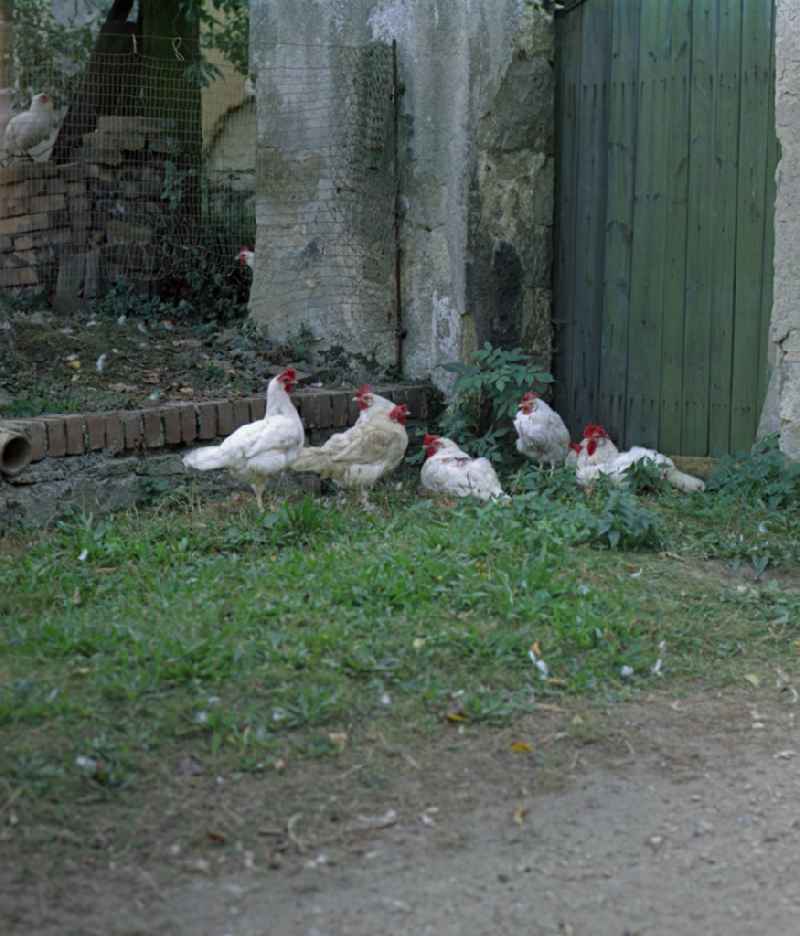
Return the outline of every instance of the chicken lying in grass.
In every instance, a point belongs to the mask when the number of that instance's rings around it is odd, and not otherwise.
[[[516,448],[520,453],[538,463],[553,468],[563,465],[570,449],[570,437],[569,432],[560,416],[543,400],[535,392],[528,392],[522,397],[517,414],[513,421],[517,436]]]
[[[266,412],[263,419],[240,427],[219,445],[196,449],[183,457],[185,466],[199,470],[227,469],[238,478],[250,484],[254,491],[259,508],[263,510],[263,493],[269,477],[283,471],[298,458],[304,443],[304,431],[301,419],[289,396],[296,382],[296,372],[289,367],[269,382],[266,397]]]
[[[627,451],[619,452],[602,426],[591,424],[584,429],[584,436],[576,460],[576,481],[581,486],[588,486],[601,475],[608,477],[615,484],[624,484],[627,480],[627,471],[634,464],[648,462],[657,468],[662,478],[678,490],[687,493],[704,490],[705,486],[703,481],[679,470],[670,458],[652,449],[636,446]]]
[[[355,398],[360,410],[357,422],[350,429],[334,435],[321,446],[304,448],[297,460],[291,466],[294,471],[311,471],[324,478],[333,480],[340,488],[359,490],[365,503],[368,492],[378,480],[392,472],[402,461],[409,443],[405,423],[409,413],[405,404],[397,405],[373,392],[366,384],[358,390]]]
[[[507,498],[503,491],[497,476],[489,460],[485,458],[472,458],[448,438],[426,434],[423,440],[426,454],[426,460],[421,471],[421,484],[424,489],[432,493],[443,494],[459,497],[473,496],[483,500],[489,500],[493,498]]]

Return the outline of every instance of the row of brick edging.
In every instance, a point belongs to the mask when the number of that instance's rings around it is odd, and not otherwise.
[[[242,425],[263,418],[265,411],[265,396],[255,396],[226,400],[166,403],[148,408],[84,414],[49,414],[31,418],[0,419],[0,429],[10,429],[25,435],[31,446],[33,461],[102,452],[111,454],[159,449],[171,446],[181,447],[226,436]],[[341,430],[354,422],[359,412],[351,390],[326,390],[308,389],[295,392],[292,397],[307,430]],[[374,389],[397,403],[406,403],[414,419],[426,419],[430,386],[398,384]]]

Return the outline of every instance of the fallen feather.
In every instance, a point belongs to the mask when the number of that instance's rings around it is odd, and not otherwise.
[[[381,816],[369,817],[360,815],[356,817],[356,821],[352,827],[353,831],[372,831],[387,828],[396,824],[398,819],[398,813],[391,807],[386,813]]]
[[[108,352],[103,353],[97,358],[95,366],[98,373],[102,373],[106,366],[108,358]]]
[[[623,665],[620,670],[620,674],[623,679],[631,678],[634,674],[634,670],[631,666],[627,665]]]

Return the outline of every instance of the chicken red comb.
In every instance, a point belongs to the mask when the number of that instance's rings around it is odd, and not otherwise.
[[[571,449],[577,453],[580,453],[581,449],[581,447],[580,443],[574,442],[570,442],[570,449]]]
[[[295,382],[297,377],[296,370],[290,367],[284,370],[280,375],[280,378]]]
[[[608,434],[605,428],[598,424],[587,424],[583,432],[583,437],[588,439],[601,437],[608,438]]]
[[[524,394],[522,398],[522,402],[528,402],[533,401],[539,398],[539,394],[533,391],[529,391]]]
[[[371,393],[372,389],[371,385],[365,383],[360,386],[356,391],[356,397],[359,398]]]
[[[438,436],[426,433],[423,438],[423,446],[428,447],[435,443],[439,438]]]

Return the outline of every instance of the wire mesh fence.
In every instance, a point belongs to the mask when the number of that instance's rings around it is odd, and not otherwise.
[[[279,43],[269,49],[258,63],[259,124],[257,158],[258,216],[259,245],[266,244],[266,255],[258,258],[258,275],[269,298],[269,324],[285,337],[307,321],[324,322],[328,340],[349,344],[349,350],[394,347],[390,337],[396,325],[395,266],[396,246],[395,215],[396,179],[395,70],[392,48],[379,42],[357,47]]]
[[[28,286],[91,299],[118,282],[178,299],[214,270],[222,276],[236,268],[239,247],[255,243],[255,98],[244,76],[223,62],[217,63],[217,77],[203,88],[192,80],[179,54],[174,61],[143,56],[134,41],[127,52],[93,54],[86,68],[66,85],[55,58],[51,80],[38,68],[39,92],[8,126],[0,180],[0,287]]]

